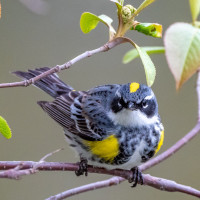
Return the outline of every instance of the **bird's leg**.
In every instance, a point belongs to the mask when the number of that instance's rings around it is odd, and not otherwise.
[[[80,157],[80,162],[78,163],[79,165],[79,167],[77,171],[75,171],[75,174],[78,176],[85,174],[86,177],[88,174],[88,169],[87,171],[88,166],[87,162],[88,164],[88,162],[86,158]]]
[[[135,167],[131,169],[132,173],[132,176],[129,180],[130,183],[134,182],[132,186],[130,187],[136,187],[138,183],[142,185],[143,183],[143,177],[142,173],[139,169],[138,167]]]

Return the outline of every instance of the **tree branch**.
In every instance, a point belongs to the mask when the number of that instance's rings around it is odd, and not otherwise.
[[[27,167],[24,167],[24,163],[27,161],[20,161],[13,167],[9,167],[9,169],[5,171],[0,172],[0,178],[3,178],[16,179],[16,180],[21,178],[24,175],[30,175],[36,173],[38,171],[38,167],[44,162],[46,161],[44,160],[63,149],[59,149],[52,152],[50,153],[41,158],[39,162],[33,162],[31,166]],[[6,168],[4,164],[4,169]]]
[[[189,186],[184,186],[186,185],[179,184],[174,181],[169,180],[161,178],[151,176],[147,174],[145,174],[144,177],[144,184],[155,188],[163,191],[174,192],[179,192],[187,194],[198,197],[200,197],[200,191],[197,190]]]
[[[23,161],[0,161],[0,170],[7,170],[0,173],[0,178],[8,178],[15,179],[22,175],[32,174],[36,172],[35,170],[40,171],[74,171],[78,170],[79,166],[78,164],[70,163],[43,162]],[[115,176],[105,181],[101,181],[82,186],[72,189],[66,191],[51,197],[47,200],[58,200],[62,199],[78,194],[92,190],[103,188],[105,187],[117,185],[124,181],[128,179],[132,176],[132,172],[128,170],[123,170],[119,169],[109,170],[89,165],[88,170],[89,173],[95,173],[111,175]],[[147,185],[163,191],[174,192],[180,192],[192,195],[200,198],[200,191],[197,190],[191,187],[180,184],[173,181],[160,178],[151,176],[146,174],[143,174],[144,181],[144,185]],[[19,171],[14,170],[20,165]],[[37,165],[37,170],[36,168]]]
[[[70,189],[66,191],[61,193],[54,196],[52,196],[46,199],[47,200],[61,200],[75,195],[83,193],[89,191],[103,188],[120,184],[124,179],[120,177],[116,177],[116,176],[107,180],[101,181],[100,181],[93,183],[81,186],[76,188]]]
[[[24,161],[0,161],[0,170],[5,170],[5,172],[9,170],[13,169],[19,166],[20,164],[20,170],[24,170],[34,168],[32,167],[37,166],[37,170],[42,171],[77,171],[79,167],[79,165],[75,163],[71,163],[53,162],[44,162]],[[120,176],[126,179],[128,179],[132,176],[132,172],[130,170],[126,170],[118,169],[108,170],[104,168],[97,167],[90,165],[88,165],[88,172],[91,173],[107,174],[108,175]],[[6,178],[8,177],[4,177],[4,171],[3,171],[1,172],[0,173],[0,178]]]
[[[89,57],[93,55],[98,53],[107,51],[115,47],[120,44],[128,42],[131,40],[125,37],[119,37],[114,39],[113,40],[108,42],[104,45],[98,48],[93,50],[87,51],[81,54],[69,61],[61,65],[58,65],[43,73],[31,79],[18,82],[8,83],[2,83],[0,84],[0,88],[16,87],[23,86],[21,87],[26,87],[30,85],[44,77],[54,73],[58,73],[62,70],[70,68],[72,65],[81,60],[87,57]]]
[[[180,184],[177,183],[173,181],[160,178],[151,176],[152,175],[147,174],[143,174],[144,181],[144,185],[147,185],[153,187],[162,191],[175,192],[180,192],[188,194],[196,197],[200,197],[200,191],[197,190],[191,187]],[[102,181],[100,181],[93,183],[81,186],[76,188],[70,189],[66,191],[56,195],[50,197],[45,200],[62,200],[69,197],[86,192],[94,190],[103,188],[117,185],[124,181],[124,178],[115,176],[109,179]]]

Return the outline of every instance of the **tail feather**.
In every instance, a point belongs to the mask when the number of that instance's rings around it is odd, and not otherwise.
[[[61,81],[56,73],[49,75],[39,80],[34,83],[35,86],[41,89],[47,93],[51,96],[55,98],[63,94],[70,92],[73,88],[62,81]],[[34,70],[28,70],[28,72],[16,71],[12,73],[16,75],[24,80],[27,80],[33,78],[50,69],[51,68],[46,67],[42,67],[44,68],[38,68]]]

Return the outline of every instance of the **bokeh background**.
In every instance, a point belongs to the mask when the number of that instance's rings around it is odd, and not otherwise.
[[[97,29],[86,35],[81,32],[79,25],[80,14],[87,10],[98,15],[105,14],[114,19],[114,24],[116,28],[117,16],[115,4],[107,0],[75,0],[71,1],[61,0],[48,0],[39,11],[43,15],[38,15],[29,9],[18,0],[2,0],[2,17],[0,21],[0,83],[18,81],[19,79],[10,73],[16,70],[24,70],[47,66],[52,67],[58,64],[62,64],[87,50],[94,49],[104,44],[108,38],[107,27],[100,23]],[[6,118],[12,128],[13,136],[9,141],[0,135],[0,160],[30,160],[37,161],[46,154],[60,148],[66,149],[49,158],[48,161],[78,162],[75,154],[68,146],[64,139],[62,128],[46,115],[36,103],[39,100],[51,100],[51,98],[43,92],[32,86],[25,88],[24,87],[0,89],[0,115]],[[156,94],[159,105],[159,110],[165,129],[165,141],[160,153],[166,150],[189,131],[195,125],[197,118],[197,101],[195,88],[196,76],[189,80],[178,93],[175,89],[175,83],[169,69],[164,55],[151,55],[157,70],[157,74],[153,89]],[[98,54],[80,61],[69,69],[61,72],[60,77],[66,82],[78,90],[86,90],[97,85],[109,83],[124,83],[135,81],[142,83],[146,83],[144,70],[140,58],[126,65],[122,65],[122,58],[126,51],[132,48],[129,44],[123,44],[105,53]],[[91,174],[87,177],[82,176],[78,178],[71,172],[40,172],[34,175],[24,177],[19,181],[0,179],[0,200],[44,199],[50,196],[81,185],[109,178],[109,176]],[[193,186],[198,189],[200,185],[199,181],[200,177],[199,170],[200,163],[199,150],[200,138],[199,135],[177,153],[162,163],[145,172],[155,176],[174,180],[180,183]],[[173,199],[181,199],[188,200],[194,197],[178,193],[163,192],[146,186],[142,186],[132,189],[127,181],[117,186],[85,193],[71,198],[84,200],[93,199],[97,200],[108,199],[123,200],[138,199],[160,199],[164,200]],[[188,0],[158,0],[142,12],[136,20],[143,22],[156,22],[162,24],[165,32],[169,25],[175,22],[190,22],[191,18]],[[163,45],[163,40],[150,37],[134,32],[129,32],[128,35],[140,46],[150,46]],[[126,2],[138,7],[142,0],[127,0]]]

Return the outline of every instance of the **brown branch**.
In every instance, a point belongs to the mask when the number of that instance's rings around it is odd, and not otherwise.
[[[18,180],[19,179],[24,175],[29,175],[35,173],[36,173],[37,170],[34,170],[34,166],[31,167],[33,168],[30,168],[22,170],[23,166],[23,162],[20,162],[15,168],[0,172],[0,178],[6,178]]]
[[[61,200],[75,195],[83,193],[89,191],[103,188],[120,184],[124,179],[120,177],[113,177],[109,179],[104,181],[100,181],[93,183],[81,186],[76,188],[70,189],[66,191],[61,193],[54,196],[52,196],[46,199],[47,200]]]
[[[14,178],[19,176],[32,174],[36,172],[35,170],[40,171],[75,171],[79,168],[78,164],[70,163],[62,163],[48,162],[18,161],[0,161],[0,170],[7,170],[0,173],[0,178]],[[51,197],[47,200],[58,200],[62,199],[78,194],[92,190],[117,185],[124,181],[128,179],[132,176],[132,172],[128,170],[114,169],[116,170],[109,170],[102,168],[88,165],[88,173],[95,173],[111,175],[115,176],[105,181],[101,181],[86,185],[72,189],[66,191]],[[200,198],[200,191],[197,190],[191,187],[180,184],[173,181],[155,177],[145,174],[143,174],[144,181],[144,185],[147,185],[163,191],[174,192],[180,192],[192,195]],[[15,168],[19,166],[20,164],[20,170],[16,172]],[[36,168],[37,165],[37,170]]]
[[[200,197],[200,191],[197,190],[191,187],[180,184],[179,184],[174,181],[169,180],[151,176],[152,175],[147,174],[143,174],[144,181],[144,185],[147,185],[153,187],[162,191],[173,192],[180,192],[188,194],[196,197]],[[79,194],[89,191],[90,191],[103,188],[117,185],[124,181],[124,178],[115,176],[109,179],[102,181],[100,181],[93,183],[81,186],[76,188],[70,189],[66,191],[56,195],[50,197],[45,200],[62,200],[69,197]]]
[[[23,165],[23,162],[21,162],[16,168],[7,170],[5,171],[0,172],[0,178],[6,178],[11,179],[18,180],[22,178],[22,176],[27,175],[36,174],[34,173],[38,172],[37,167],[35,166],[32,167],[34,168],[30,168],[22,170],[21,169]],[[40,164],[38,163],[37,163],[35,164]]]
[[[42,171],[77,171],[79,167],[79,165],[75,163],[70,163],[52,162],[43,162],[25,161],[0,161],[0,170],[6,170],[5,172],[18,166],[21,165],[21,166],[20,170],[24,170],[32,168],[35,166],[37,166],[37,170]],[[113,170],[108,170],[104,168],[97,167],[89,165],[88,166],[88,172],[91,173],[95,173],[111,175],[125,177],[123,178],[128,179],[132,176],[132,172],[128,170],[115,169]],[[0,176],[3,177],[3,176],[4,175]]]
[[[30,175],[35,173],[38,172],[38,169],[43,162],[45,162],[45,158],[46,159],[54,154],[58,152],[63,149],[59,149],[46,155],[39,160],[39,162],[32,162],[30,166],[29,167],[25,167],[25,165],[26,161],[20,161],[16,163],[14,167],[8,167],[8,170],[7,170],[0,172],[0,178],[6,178],[18,180],[19,179],[24,175]],[[3,168],[6,169],[5,164]]]
[[[108,42],[104,45],[98,48],[93,50],[87,51],[81,54],[69,61],[61,65],[58,65],[43,73],[31,79],[18,82],[8,83],[2,83],[0,84],[0,88],[16,87],[23,86],[21,87],[26,87],[30,85],[44,77],[51,74],[60,72],[62,70],[70,68],[72,65],[81,60],[87,57],[89,57],[93,55],[98,53],[107,51],[115,47],[120,44],[127,42],[130,42],[130,39],[123,37],[119,37],[114,39],[113,40]]]
[[[197,190],[189,186],[184,186],[186,185],[179,184],[174,181],[169,180],[161,178],[150,176],[149,174],[145,174],[144,177],[144,184],[155,188],[163,191],[174,192],[180,192],[194,196],[199,197],[200,197],[200,191]]]

